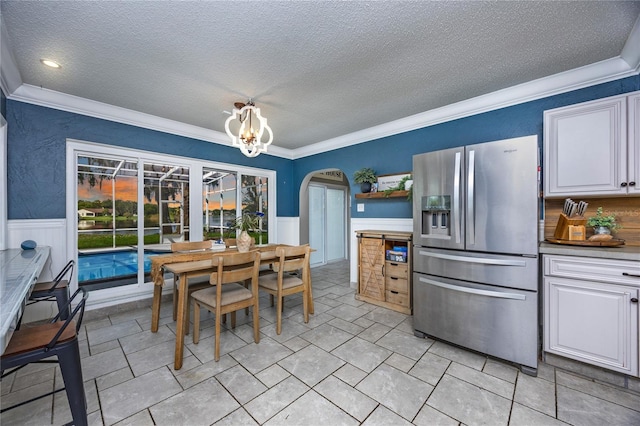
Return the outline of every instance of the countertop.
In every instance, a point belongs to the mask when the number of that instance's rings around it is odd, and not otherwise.
[[[636,246],[629,246],[625,245],[612,247],[597,247],[565,245],[545,242],[541,242],[539,246],[539,254],[550,254],[570,256],[576,256],[609,259],[621,260],[640,261],[640,247]]]

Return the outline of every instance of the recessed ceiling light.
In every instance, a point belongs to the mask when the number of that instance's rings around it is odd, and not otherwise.
[[[56,62],[52,60],[46,59],[40,59],[41,63],[49,67],[54,68],[61,68],[61,65]]]

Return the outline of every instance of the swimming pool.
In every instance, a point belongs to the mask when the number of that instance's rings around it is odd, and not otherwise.
[[[102,282],[136,276],[138,269],[137,251],[129,249],[125,250],[121,250],[104,252],[82,253],[78,254],[78,280],[80,285],[87,284],[94,282]],[[144,268],[145,274],[149,273],[151,269],[151,260],[150,256],[161,254],[159,252],[145,251],[144,256]]]

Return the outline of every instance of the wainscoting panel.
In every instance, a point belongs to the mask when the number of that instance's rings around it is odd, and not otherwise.
[[[50,281],[64,266],[69,261],[66,257],[67,250],[66,241],[66,219],[27,219],[25,220],[8,220],[7,248],[19,248],[21,244],[24,240],[33,240],[40,246],[51,246],[51,255],[37,281]],[[23,319],[24,323],[49,318],[56,314],[55,303],[43,302],[29,306],[26,310]]]

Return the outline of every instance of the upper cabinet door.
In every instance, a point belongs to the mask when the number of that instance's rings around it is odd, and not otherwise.
[[[640,195],[640,92],[628,97],[628,115],[629,119],[628,124],[628,190],[629,194]]]
[[[546,111],[544,117],[545,139],[544,143],[545,151],[544,176],[545,196],[550,198],[580,195],[587,196],[626,194],[628,185],[627,178],[627,96],[618,96]]]

